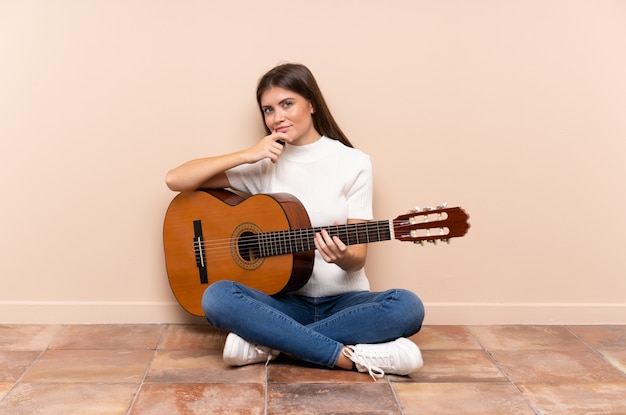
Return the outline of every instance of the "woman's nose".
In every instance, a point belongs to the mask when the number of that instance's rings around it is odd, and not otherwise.
[[[274,113],[275,119],[276,122],[281,121],[285,118],[285,114],[283,110],[281,109],[276,109]]]

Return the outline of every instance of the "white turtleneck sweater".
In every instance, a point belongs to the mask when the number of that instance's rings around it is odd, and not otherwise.
[[[336,221],[340,224],[345,224],[348,219],[358,219],[369,220],[373,219],[372,204],[373,191],[372,168],[369,156],[359,150],[345,146],[341,142],[325,137],[313,143],[303,146],[286,145],[276,164],[266,159],[256,163],[240,165],[225,172],[233,189],[253,194],[266,193],[290,193],[301,201],[308,213],[313,228],[331,225]],[[352,291],[369,290],[369,284],[364,269],[352,272],[345,271],[336,265],[325,262],[316,250],[313,272],[307,284],[295,293],[311,297],[330,296]]]

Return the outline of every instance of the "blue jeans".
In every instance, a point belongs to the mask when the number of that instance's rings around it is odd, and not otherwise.
[[[207,319],[213,325],[221,329],[235,333],[246,340],[287,354],[298,359],[314,364],[333,367],[345,345],[353,345],[361,343],[380,343],[411,336],[420,330],[424,316],[424,308],[420,299],[409,290],[393,289],[383,292],[352,292],[330,297],[311,298],[288,293],[271,296],[233,281],[218,281],[209,286],[203,295],[202,306]]]

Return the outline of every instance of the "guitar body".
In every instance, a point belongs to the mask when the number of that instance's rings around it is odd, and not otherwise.
[[[186,311],[202,317],[201,299],[206,287],[219,280],[233,280],[271,295],[281,292],[292,291],[301,287],[308,281],[313,267],[314,251],[309,251],[271,256],[260,256],[254,246],[250,246],[249,242],[256,234],[294,229],[310,228],[310,220],[302,204],[294,197],[288,194],[263,194],[245,197],[223,189],[213,189],[179,193],[171,202],[165,217],[163,235],[166,266],[169,282],[177,300]]]

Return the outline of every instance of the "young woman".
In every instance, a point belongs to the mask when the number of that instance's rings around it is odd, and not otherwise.
[[[270,296],[236,282],[223,280],[209,286],[203,296],[202,305],[208,322],[229,332],[223,354],[225,362],[236,366],[273,360],[280,352],[316,365],[368,372],[375,380],[386,373],[406,375],[422,368],[422,358],[418,347],[407,338],[420,330],[424,316],[423,304],[416,295],[406,290],[394,289],[383,292],[370,292],[364,268],[367,250],[367,244],[346,246],[339,238],[322,230],[314,239],[316,251],[313,272],[307,284],[297,291]],[[229,154],[192,160],[168,172],[165,182],[172,191],[187,191],[202,188],[231,188],[252,194],[289,192],[301,201],[310,217],[312,227],[356,223],[372,220],[372,169],[369,156],[354,148],[336,123],[311,72],[304,65],[283,63],[267,72],[258,83],[257,100],[268,134],[251,147]]]

